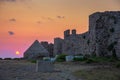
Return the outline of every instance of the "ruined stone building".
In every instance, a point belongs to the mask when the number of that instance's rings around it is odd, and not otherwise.
[[[48,56],[52,57],[53,55],[53,44],[52,43],[48,44],[49,43],[45,41],[40,43],[38,40],[35,40],[31,46],[24,52],[24,58],[27,59],[40,59],[41,58],[42,59],[44,57],[50,57]]]
[[[42,40],[41,45],[43,45],[44,49],[45,47],[49,53],[49,56],[52,57],[53,57],[53,54],[54,44],[50,43],[50,45],[47,41],[43,41]]]
[[[33,44],[24,52],[24,58],[27,59],[42,59],[44,57],[48,57],[49,55],[49,53],[46,48],[42,47],[44,46],[40,44],[38,40],[35,40]]]
[[[59,38],[55,38],[54,41],[54,55],[60,54],[62,53],[70,55],[77,55],[81,54],[83,55],[87,54],[101,56],[110,56],[115,55],[120,58],[120,11],[108,11],[104,12],[100,12],[94,13],[89,16],[89,30],[86,32],[82,34],[76,34],[76,30],[74,28],[71,32],[71,35],[69,30],[64,31],[64,39]]]

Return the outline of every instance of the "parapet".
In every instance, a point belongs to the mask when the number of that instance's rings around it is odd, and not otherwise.
[[[69,29],[65,31],[64,32],[64,39],[70,36],[70,30]]]
[[[73,29],[72,31],[72,35],[76,35],[76,29]]]

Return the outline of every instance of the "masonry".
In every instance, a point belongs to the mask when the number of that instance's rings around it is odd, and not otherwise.
[[[49,52],[49,56],[52,57],[53,57],[53,50],[54,44],[50,43],[49,43],[46,41],[42,41],[41,44],[41,46],[42,44],[44,48]]]
[[[80,55],[80,54],[84,55],[88,54],[90,55],[105,56],[111,56],[116,55],[119,59],[120,57],[120,11],[108,11],[104,12],[98,12],[94,13],[89,16],[89,30],[86,32],[82,34],[77,34],[75,29],[72,30],[70,35],[70,31],[69,29],[65,31],[64,32],[64,39],[59,38],[55,38],[54,41],[54,55],[60,54],[62,53],[70,55]]]

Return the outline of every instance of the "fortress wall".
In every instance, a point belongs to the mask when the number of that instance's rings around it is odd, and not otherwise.
[[[94,13],[89,16],[89,31],[85,33],[81,34],[77,34],[75,29],[73,29],[71,33],[73,34],[70,34],[70,30],[68,30],[64,31],[64,38],[63,40],[59,39],[55,39],[55,44],[54,42],[55,47],[54,48],[55,54],[59,53],[63,53],[71,55],[82,54],[84,55],[87,54],[95,55],[100,56],[111,56],[115,54],[116,55],[119,57],[120,57],[120,11],[109,11],[111,12],[105,11],[107,12],[100,12]]]
[[[59,38],[54,38],[54,48],[53,53],[54,51],[54,56],[57,55],[61,54],[62,52],[63,39]]]
[[[99,56],[110,56],[114,54],[115,53],[116,55],[116,49],[118,48],[114,47],[120,43],[116,43],[118,42],[118,39],[115,37],[118,37],[120,34],[120,12],[110,12],[106,11],[108,12],[101,12],[103,13],[98,12],[91,15],[90,14],[89,21],[90,25],[89,23],[90,39],[91,40],[90,47],[90,53],[94,53]]]

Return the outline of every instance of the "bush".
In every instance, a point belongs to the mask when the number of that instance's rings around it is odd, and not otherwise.
[[[79,57],[74,57],[74,59],[72,60],[77,61],[85,61],[86,60],[85,57],[81,56],[77,56]]]
[[[115,64],[116,69],[117,68],[120,68],[120,62],[119,62]]]
[[[88,58],[86,61],[86,63],[95,63],[107,61],[107,58],[103,57],[90,57],[92,58]]]
[[[34,60],[30,60],[31,63],[36,63],[38,61]]]
[[[4,58],[4,60],[12,60],[12,58]]]
[[[13,58],[13,60],[20,60],[20,58]]]
[[[89,54],[85,54],[84,57],[86,59],[90,58],[92,56]]]
[[[0,58],[1,61],[3,59],[1,58]]]
[[[50,57],[44,57],[43,60],[46,61],[50,61]]]
[[[105,62],[113,62],[117,61],[117,59],[113,57],[91,57],[87,59],[86,62],[87,63],[92,63]]]
[[[107,61],[110,62],[115,62],[115,59],[111,58]]]
[[[86,63],[89,63],[98,62],[94,60],[95,59],[90,58],[86,60]]]
[[[84,59],[79,58],[75,58],[72,60],[77,61],[84,61]]]
[[[60,54],[59,56],[58,54],[56,61],[60,62],[64,62],[65,61],[65,57],[68,55],[64,54]]]

